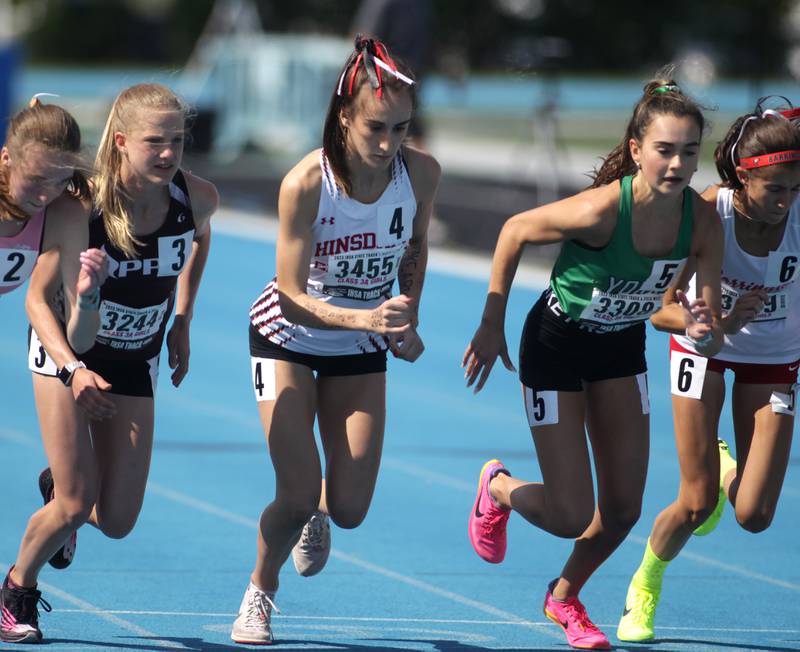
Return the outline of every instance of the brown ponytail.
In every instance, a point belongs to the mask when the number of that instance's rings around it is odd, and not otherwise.
[[[629,144],[631,139],[641,142],[649,125],[658,115],[672,115],[678,117],[689,117],[695,120],[702,134],[705,128],[705,120],[700,106],[681,91],[678,85],[671,77],[672,67],[666,67],[658,77],[645,84],[642,96],[635,106],[622,140],[605,158],[599,169],[594,172],[591,188],[599,187],[620,179],[625,176],[637,173],[637,167],[632,157]]]

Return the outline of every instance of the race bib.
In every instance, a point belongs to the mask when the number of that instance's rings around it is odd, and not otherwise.
[[[780,320],[786,318],[788,312],[789,302],[789,294],[786,292],[770,293],[768,298],[761,310],[751,322],[762,322]],[[724,313],[729,313],[733,308],[740,297],[744,292],[740,293],[727,285],[723,285],[721,295],[721,306]]]
[[[671,392],[674,395],[697,399],[701,398],[705,378],[705,374],[708,361],[707,357],[672,350],[670,357],[670,370]]]
[[[772,251],[768,255],[766,272],[765,274],[764,285],[768,287],[777,287],[796,280],[800,263],[800,252]]]
[[[192,251],[192,244],[194,236],[194,231],[193,229],[179,235],[175,236],[158,237],[158,276],[178,276],[185,266]]]
[[[363,300],[370,300],[385,295],[390,295],[396,274],[398,264],[404,250],[391,252],[382,251],[378,251],[341,254],[329,257],[329,271],[328,280],[323,289],[324,294]]]
[[[56,376],[58,371],[57,367],[52,358],[48,356],[35,331],[31,327],[30,336],[28,358],[28,366],[29,370],[48,376]]]
[[[647,279],[641,281],[610,277],[607,291],[594,287],[590,302],[581,313],[580,320],[611,326],[646,320],[661,307],[662,297],[667,288],[671,285],[685,264],[684,260],[659,260],[653,262],[650,274]]]
[[[661,294],[613,294],[594,288],[590,303],[586,306],[579,319],[609,325],[613,325],[644,320],[657,311],[661,305]]]
[[[106,342],[114,348],[136,349],[142,346],[154,336],[159,330],[166,317],[169,303],[167,299],[158,305],[141,308],[134,308],[109,301],[103,300],[100,308],[101,322],[97,337],[99,341]]]
[[[525,407],[530,427],[558,424],[559,421],[558,400],[558,391],[535,391],[531,388],[524,386]]]
[[[0,287],[15,287],[21,285],[30,275],[36,262],[38,255],[38,251],[31,249],[0,249]]]

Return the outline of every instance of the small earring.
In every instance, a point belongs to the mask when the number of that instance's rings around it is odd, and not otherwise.
[[[640,162],[637,161],[636,164],[637,167],[640,171],[642,167]]]

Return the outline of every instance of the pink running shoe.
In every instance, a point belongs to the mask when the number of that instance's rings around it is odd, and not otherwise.
[[[612,649],[609,640],[597,626],[592,623],[587,614],[585,608],[577,597],[570,597],[563,601],[557,601],[551,596],[557,580],[553,580],[548,587],[543,608],[545,615],[564,629],[568,643],[571,647],[581,649],[594,649],[605,650]]]
[[[483,467],[480,474],[477,495],[473,510],[470,515],[468,527],[469,537],[475,551],[483,559],[491,563],[500,563],[504,559],[507,546],[506,526],[510,513],[510,509],[500,507],[490,495],[489,486],[490,480],[499,473],[510,475],[507,470],[499,460],[494,459],[487,462]]]

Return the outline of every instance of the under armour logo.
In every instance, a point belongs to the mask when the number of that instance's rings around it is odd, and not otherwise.
[[[320,222],[324,225],[329,224],[333,225],[336,218],[332,217],[323,217]]]
[[[177,222],[180,223],[184,222],[186,220],[186,216],[184,213],[180,213],[177,218]]]

